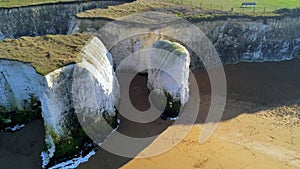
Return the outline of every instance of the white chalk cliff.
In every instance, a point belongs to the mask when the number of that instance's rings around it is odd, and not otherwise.
[[[115,88],[113,91],[113,86],[115,81],[114,74],[111,63],[111,56],[98,38],[94,38],[87,46],[85,46],[81,53],[81,62],[63,67],[50,73],[46,77],[47,85],[42,95],[42,107],[44,119],[48,125],[52,127],[58,135],[64,135],[63,117],[61,113],[69,110],[71,106],[75,109],[89,108],[106,110],[109,114],[114,116],[114,90],[119,91]]]
[[[150,90],[157,89],[163,90],[165,94],[171,98],[167,98],[169,102],[174,102],[179,101],[182,107],[186,103],[189,97],[189,81],[188,81],[190,69],[189,70],[190,61],[190,57],[189,53],[186,48],[178,43],[165,40],[160,40],[153,44],[153,48],[150,52],[149,59],[149,67],[155,69],[148,69],[148,80],[147,85]],[[172,108],[172,103],[170,103]]]
[[[1,59],[0,62],[0,105],[4,111],[13,111],[17,109],[22,110],[26,109],[25,100],[29,100],[31,96],[38,97],[41,89],[41,85],[43,81],[43,77],[36,73],[35,69],[29,64],[23,63],[16,61]]]
[[[117,124],[115,107],[118,107],[120,97],[118,81],[113,70],[113,63],[111,55],[101,41],[95,37],[84,47],[80,53],[76,63],[67,65],[56,70],[44,76],[36,72],[34,68],[28,63],[3,59],[0,59],[0,116],[3,109],[8,113],[15,110],[23,110],[30,109],[26,103],[34,97],[41,102],[42,115],[44,122],[46,133],[46,149],[42,152],[43,168],[54,168],[75,167],[81,162],[71,162],[75,159],[84,160],[91,155],[82,153],[90,148],[93,148],[93,140],[100,144],[107,137]],[[188,83],[190,59],[189,52],[180,44],[164,40],[160,40],[155,43],[146,60],[140,60],[141,64],[157,68],[148,70],[148,86],[150,90],[155,89],[161,89],[167,96],[167,110],[175,115],[168,114],[167,116],[178,116],[178,110],[187,102],[189,95],[189,83]],[[75,153],[78,157],[74,158]],[[61,163],[65,161],[69,162]]]
[[[49,159],[54,154],[50,151],[55,149],[53,144],[59,144],[61,140],[75,140],[70,132],[69,128],[75,126],[68,126],[78,121],[72,121],[72,113],[81,117],[84,116],[92,117],[94,120],[99,119],[103,119],[103,112],[107,113],[106,116],[112,117],[111,120],[116,120],[114,107],[118,100],[118,85],[113,71],[111,55],[110,54],[99,39],[93,38],[89,44],[85,46],[80,55],[79,62],[73,65],[69,65],[59,69],[51,73],[46,76],[47,86],[42,95],[42,104],[43,116],[45,121],[45,125],[47,129],[46,134],[48,138],[47,141],[49,141],[47,145],[51,145],[47,154],[45,160]],[[83,128],[86,127],[87,123],[83,122],[79,119]],[[103,131],[105,136],[101,136],[106,138],[107,131]],[[112,121],[111,121],[107,123],[117,123]]]
[[[78,122],[81,120],[76,118],[76,114],[87,114],[94,119],[100,119],[104,124],[106,120],[109,125],[116,125],[115,103],[118,104],[119,94],[119,86],[113,71],[112,62],[112,57],[103,44],[98,38],[93,38],[83,49],[79,55],[77,64],[71,64],[58,69],[45,76],[38,74],[33,67],[29,64],[16,61],[6,60],[0,60],[0,108],[8,112],[18,109],[25,109],[24,100],[28,100],[33,96],[40,100],[46,132],[46,143],[47,151],[42,153],[43,161],[43,167],[50,167],[62,161],[68,160],[71,156],[73,152],[63,152],[62,146],[69,146],[69,149],[75,149],[79,153],[81,152],[80,148],[84,148],[85,143],[79,143],[82,141],[87,141],[76,137],[83,136],[77,133],[84,131],[84,126]],[[107,136],[108,130],[101,133],[103,138]],[[58,159],[62,156],[66,159]]]

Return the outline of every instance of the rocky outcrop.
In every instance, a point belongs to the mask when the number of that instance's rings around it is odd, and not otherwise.
[[[298,58],[300,55],[300,32],[298,31],[300,28],[300,20],[298,16],[289,16],[274,18],[262,17],[257,19],[244,17],[239,18],[237,17],[232,18],[228,17],[221,20],[201,21],[192,22],[192,24],[199,28],[208,38],[214,45],[223,63],[228,64],[243,62],[251,62],[274,61],[288,60],[294,58]],[[183,26],[179,23],[174,23],[174,19],[167,18],[160,25],[147,18],[141,19],[141,14],[136,19],[132,19],[132,21],[127,23],[118,22],[114,25],[123,25],[126,29],[127,34],[136,34],[136,36],[132,36],[125,39],[114,45],[110,49],[115,61],[115,66],[118,66],[121,61],[127,56],[141,49],[145,49],[149,48],[149,45],[162,38],[162,34],[169,32],[170,29],[177,29]],[[74,22],[75,27],[72,32],[86,32],[91,33],[100,28],[103,24],[109,22],[105,19],[100,19],[77,18]],[[203,67],[203,65],[196,55],[188,48],[191,55],[191,69],[195,70]],[[178,32],[178,34],[189,39],[186,40],[191,42],[195,41],[194,36],[189,34],[187,28],[185,32]],[[113,33],[120,33],[120,31],[113,31],[109,30],[101,33],[111,34],[109,36],[120,37]],[[112,45],[108,42],[104,41],[105,45],[110,46]],[[164,39],[168,39],[168,37],[164,37]],[[101,32],[96,32],[97,35]],[[105,29],[99,29],[103,31]]]
[[[100,0],[102,1],[80,2],[72,2],[56,3],[36,5],[22,7],[8,8],[0,8],[0,16],[1,20],[0,25],[0,40],[3,40],[5,38],[17,38],[23,36],[33,36],[51,34],[66,34],[72,25],[72,21],[77,13],[90,9],[99,8],[104,8],[110,5],[114,5],[121,4],[127,1],[118,0],[110,1]]]
[[[168,116],[173,118],[179,116],[180,108],[184,106],[188,99],[189,95],[189,80],[188,82],[189,74],[189,69],[190,61],[189,52],[180,44],[164,40],[161,40],[156,42],[153,46],[153,48],[150,52],[149,61],[149,67],[155,69],[148,69],[148,80],[147,85],[150,91],[156,89],[162,90],[167,98],[167,103],[164,111],[161,117],[165,120]]]
[[[93,38],[83,49],[79,55],[77,63],[68,65],[58,69],[44,76],[38,74],[30,64],[8,60],[0,60],[0,70],[1,75],[0,82],[0,104],[5,111],[0,111],[1,122],[9,119],[2,119],[1,115],[9,113],[13,110],[26,110],[31,109],[25,104],[30,103],[32,96],[41,102],[42,116],[44,120],[46,132],[46,139],[45,137],[46,146],[42,154],[43,160],[43,167],[48,168],[56,165],[61,162],[80,156],[86,155],[86,151],[95,147],[94,143],[90,138],[97,138],[96,143],[100,143],[113,131],[117,124],[117,120],[115,110],[115,106],[118,102],[119,93],[118,83],[114,74],[112,66],[112,58],[110,54],[98,38]],[[71,163],[63,163],[67,165],[75,165]],[[66,167],[59,164],[59,168]]]

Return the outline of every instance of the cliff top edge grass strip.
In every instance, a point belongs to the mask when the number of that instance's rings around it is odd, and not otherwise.
[[[16,60],[21,62],[30,63],[36,70],[39,74],[45,75],[59,68],[69,64],[76,63],[78,60],[78,56],[86,44],[92,39],[92,35],[82,34],[74,34],[72,35],[51,35],[32,37],[22,37],[18,39],[6,39],[0,42],[0,59]]]
[[[126,16],[136,13],[148,11],[156,11],[169,13],[179,17],[188,18],[197,18],[202,19],[211,18],[223,16],[239,16],[262,17],[272,17],[281,15],[276,12],[276,10],[285,8],[290,9],[300,8],[300,1],[298,0],[284,1],[286,0],[254,0],[257,4],[256,8],[244,8],[246,9],[241,8],[242,0],[238,1],[232,0],[216,0],[212,1],[206,0],[202,1],[198,0],[160,0],[162,1],[156,0],[149,1],[145,0],[137,0],[130,3],[121,4],[123,5],[110,6],[106,9],[94,9],[83,12],[76,15],[79,18],[105,18],[111,20],[117,19]]]
[[[55,4],[78,3],[83,3],[88,2],[95,1],[97,0],[0,0],[0,9],[3,8],[14,8],[30,6],[44,5]],[[120,0],[114,0],[117,1],[122,1]]]
[[[21,7],[26,6],[39,5],[44,4],[61,3],[66,3],[83,2],[79,0],[0,0],[0,8],[8,8]]]
[[[255,10],[254,12],[260,13],[263,12],[272,12],[277,10],[278,9],[287,8],[291,9],[300,7],[300,1],[298,0],[251,0],[247,1],[243,0],[168,0],[175,3],[184,4],[194,6],[198,6],[207,9],[219,10],[228,11],[232,10],[238,13],[253,13],[253,10]],[[255,2],[256,5],[251,7],[244,7],[244,10],[241,4],[245,2]]]
[[[102,9],[88,10],[84,12],[80,13],[76,15],[78,18],[106,18],[110,20],[112,19],[112,20],[116,19],[136,13],[147,11],[153,11],[161,9],[172,8],[174,8],[184,6],[178,4],[172,3],[166,0],[150,0],[152,1],[146,0],[136,0],[136,1],[123,4],[114,6],[110,6],[106,9]]]

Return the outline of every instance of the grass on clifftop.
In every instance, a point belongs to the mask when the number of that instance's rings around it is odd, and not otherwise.
[[[279,16],[279,14],[273,11],[284,8],[293,9],[300,7],[300,0],[251,0],[247,2],[256,2],[257,4],[256,8],[245,8],[244,11],[241,7],[242,2],[246,2],[245,0],[150,0],[137,0],[133,2],[115,6],[110,6],[106,9],[96,9],[88,10],[84,12],[77,14],[77,18],[101,18],[116,19],[136,13],[148,11],[155,11],[169,13],[179,17],[188,18],[209,19],[217,17],[228,16],[249,16],[253,17],[270,16]],[[230,10],[233,8],[233,11]]]
[[[35,68],[38,73],[45,75],[61,67],[71,63],[75,63],[78,59],[78,56],[85,45],[92,37],[91,35],[83,34],[75,34],[73,35],[50,35],[34,37],[22,37],[18,39],[6,39],[0,42],[0,59],[17,60],[23,62],[29,62]]]
[[[81,18],[98,17],[104,18],[115,19],[137,13],[145,11],[154,10],[164,8],[179,6],[178,4],[167,2],[169,1],[163,0],[136,0],[136,1],[119,5],[114,6],[110,6],[106,9],[100,9],[88,10],[84,12],[77,14],[77,17]]]
[[[0,7],[15,7],[26,6],[38,4],[52,3],[59,2],[64,2],[77,1],[79,0],[0,0]]]
[[[174,56],[181,56],[183,53],[188,52],[182,45],[176,42],[171,42],[167,40],[161,40],[157,41],[154,45],[154,49],[155,48],[166,50],[173,53],[174,54],[176,55]]]
[[[205,9],[216,10],[230,11],[233,7],[233,11],[239,13],[253,13],[253,11],[256,13],[271,12],[275,11],[275,10],[283,8],[287,8],[291,9],[300,7],[300,1],[298,0],[168,0],[174,2],[186,4],[193,6],[200,6]],[[251,7],[243,9],[241,6],[243,2],[256,2],[256,6],[255,10]]]
[[[175,15],[184,13],[184,15],[189,14],[203,14],[207,13],[207,12],[198,7],[194,7],[187,5],[175,3],[171,3],[173,2],[169,0],[136,0],[136,1],[119,5],[114,6],[110,6],[106,9],[94,9],[83,12],[76,15],[79,18],[105,18],[114,20],[117,19],[134,14],[151,11],[162,12],[171,14],[175,14]]]

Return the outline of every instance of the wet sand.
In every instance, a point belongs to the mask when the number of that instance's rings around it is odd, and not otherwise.
[[[22,168],[27,169],[31,168],[32,169],[36,169],[41,168],[41,161],[40,154],[44,146],[44,133],[43,120],[35,120],[26,125],[23,129],[20,130],[15,133],[7,132],[0,132],[0,168],[7,169],[20,169]]]
[[[195,73],[200,89],[201,98],[200,109],[197,122],[192,128],[191,132],[181,142],[168,152],[153,157],[140,159],[133,159],[121,157],[112,154],[102,149],[98,150],[95,156],[91,157],[87,163],[81,164],[78,168],[82,169],[119,168],[137,168],[150,169],[157,168],[166,169],[171,168],[175,169],[190,168],[300,168],[300,76],[300,59],[291,61],[260,63],[242,63],[235,65],[225,65],[228,88],[228,96],[224,115],[214,135],[202,145],[198,141],[210,103],[210,87],[209,80],[205,71],[199,71]],[[41,121],[34,121],[17,133],[0,133],[0,168],[40,168],[40,160],[39,156],[43,141],[43,129]],[[143,137],[158,134],[161,135],[148,146],[159,144],[160,141],[169,130],[174,129],[181,131],[188,127],[183,125],[172,125],[172,122],[158,119],[151,123],[144,125],[133,123],[121,117],[121,125],[118,131],[132,136]],[[145,77],[138,77],[133,83],[131,96],[138,109],[145,110],[150,105],[147,101],[147,92],[145,84]],[[146,146],[140,153],[147,150]]]

